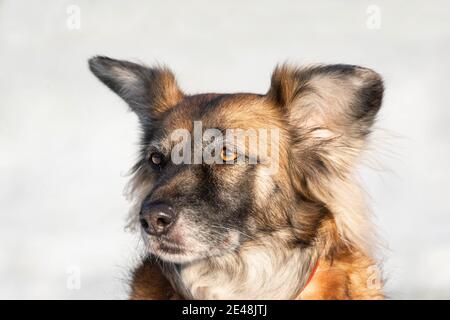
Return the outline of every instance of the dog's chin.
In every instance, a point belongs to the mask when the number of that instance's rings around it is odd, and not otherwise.
[[[230,234],[228,238],[221,243],[214,246],[204,244],[190,245],[190,246],[178,244],[168,240],[153,238],[151,239],[147,238],[147,248],[151,254],[166,262],[181,264],[190,263],[202,259],[224,255],[235,250],[239,247],[239,236],[236,234]]]
[[[166,262],[181,264],[192,262],[205,257],[205,254],[198,253],[178,245],[165,242],[166,241],[152,241],[149,247],[150,253],[154,255],[160,259]]]

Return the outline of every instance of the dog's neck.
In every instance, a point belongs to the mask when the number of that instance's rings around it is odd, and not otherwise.
[[[163,269],[166,276],[179,294],[188,299],[249,299],[293,299],[299,295],[306,283],[318,259],[316,250],[312,247],[305,248],[293,247],[287,250],[279,246],[287,245],[275,237],[268,237],[259,241],[242,245],[237,252],[229,253],[223,256],[207,258],[183,265],[164,264]]]
[[[134,272],[131,299],[164,299],[168,297],[179,299],[322,299],[383,299],[383,282],[380,272],[370,254],[361,249],[344,245],[340,241],[333,221],[324,222],[315,242],[308,246],[295,246],[291,243],[283,241],[283,237],[274,235],[242,244],[238,250],[219,257],[212,257],[181,265],[172,264],[155,259],[149,259]],[[317,265],[318,267],[315,273],[311,276]]]

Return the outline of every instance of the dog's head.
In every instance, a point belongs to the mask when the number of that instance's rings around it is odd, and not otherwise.
[[[164,260],[181,263],[238,250],[243,243],[260,239],[266,235],[280,234],[280,241],[306,247],[315,240],[322,221],[335,214],[333,205],[326,202],[334,197],[331,185],[349,174],[364,144],[381,103],[383,87],[380,77],[369,69],[348,65],[324,65],[301,68],[287,66],[277,67],[272,76],[270,88],[266,95],[248,94],[209,94],[187,95],[178,87],[174,75],[166,68],[152,68],[129,62],[95,56],[89,63],[92,72],[104,83],[126,101],[138,117],[143,131],[140,158],[134,168],[133,189],[139,200],[139,221],[151,252]]]

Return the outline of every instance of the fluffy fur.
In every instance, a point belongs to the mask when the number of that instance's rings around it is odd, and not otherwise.
[[[138,117],[143,130],[140,159],[134,167],[129,193],[134,203],[129,225],[134,226],[139,219],[139,212],[144,203],[170,203],[178,213],[178,221],[168,235],[163,237],[143,236],[149,250],[148,256],[134,272],[131,287],[131,299],[191,298],[196,299],[359,299],[383,298],[382,283],[373,255],[373,248],[376,242],[362,191],[354,176],[355,167],[363,151],[382,100],[383,84],[379,75],[370,69],[348,65],[318,65],[299,68],[287,65],[277,67],[273,74],[269,91],[265,94],[215,94],[187,95],[179,88],[172,73],[166,68],[153,68],[103,57],[90,59],[90,68],[99,79],[125,100]],[[279,129],[280,140],[276,150],[279,160],[277,174],[270,174],[266,164],[202,165],[175,166],[170,163],[153,171],[148,164],[149,154],[156,151],[168,156],[172,146],[167,137],[169,133],[180,128],[192,131],[193,121],[201,121],[207,128]],[[319,269],[305,289],[306,283],[316,265]],[[163,248],[169,242],[176,253],[165,252]]]

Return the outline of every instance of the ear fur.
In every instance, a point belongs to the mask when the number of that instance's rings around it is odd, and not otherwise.
[[[130,107],[138,116],[142,123],[153,118],[157,118],[159,114],[163,113],[175,105],[182,99],[183,95],[177,84],[173,73],[168,69],[164,67],[151,68],[127,61],[117,60],[101,56],[97,56],[89,59],[89,65],[90,69],[97,77],[101,81],[113,91],[126,101]]]
[[[370,250],[374,234],[368,217],[363,194],[353,176],[355,162],[366,145],[366,141],[382,102],[383,84],[381,77],[372,70],[352,65],[323,65],[300,68],[284,65],[276,68],[272,76],[271,86],[266,96],[269,101],[284,112],[291,141],[290,146],[289,165],[292,173],[291,180],[295,190],[302,195],[319,202],[331,212],[342,240],[349,245]],[[303,215],[295,215],[293,219],[302,219]]]
[[[298,68],[285,65],[276,68],[272,76],[271,86],[267,96],[273,103],[284,110],[293,140],[292,149],[296,158],[301,160],[303,168],[309,166],[315,171],[333,171],[337,174],[347,171],[351,166],[352,162],[364,147],[365,138],[369,134],[376,115],[381,105],[383,93],[383,82],[378,74],[369,69],[351,65],[323,65]]]
[[[383,93],[383,83],[380,76],[375,72],[369,69],[352,65],[339,64],[337,65],[321,65],[298,68],[287,65],[278,66],[273,73],[270,89],[267,96],[277,104],[286,110],[291,121],[305,122],[311,126],[327,127],[330,129],[348,131],[349,127],[357,127],[361,129],[361,134],[366,134],[374,119],[381,105]]]

